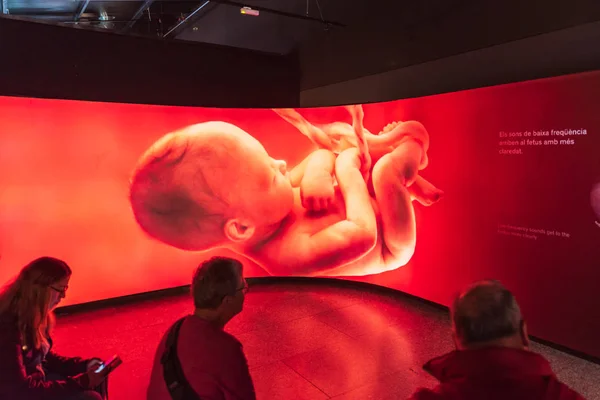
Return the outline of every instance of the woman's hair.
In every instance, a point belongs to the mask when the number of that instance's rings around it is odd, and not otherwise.
[[[22,269],[17,277],[0,291],[0,314],[11,313],[16,317],[18,326],[24,345],[33,347],[37,349],[48,345],[47,334],[54,321],[53,314],[49,308],[52,290],[50,286],[71,275],[72,271],[64,261],[49,257],[41,257],[31,262]]]

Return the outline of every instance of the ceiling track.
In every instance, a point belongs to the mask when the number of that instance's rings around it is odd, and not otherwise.
[[[240,8],[247,7],[257,11],[286,17],[291,18],[315,22],[329,26],[334,26],[344,28],[346,27],[346,25],[335,21],[326,20],[322,18],[313,17],[306,15],[291,13],[286,12],[267,8],[259,6],[251,6],[233,1],[227,0],[210,0],[211,2]]]

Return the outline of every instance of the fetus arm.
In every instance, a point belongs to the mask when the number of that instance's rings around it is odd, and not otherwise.
[[[333,269],[360,258],[375,246],[377,238],[377,225],[375,213],[365,182],[360,171],[360,163],[357,150],[353,148],[345,151],[335,159],[335,175],[344,200],[346,212],[346,218],[313,234],[307,234],[290,238],[290,242],[284,246],[295,250],[283,255],[285,259],[279,261],[294,271],[299,271],[303,274],[314,274]]]

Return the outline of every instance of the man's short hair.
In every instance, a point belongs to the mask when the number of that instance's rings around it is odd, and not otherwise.
[[[214,257],[200,264],[194,273],[191,288],[194,304],[196,308],[205,309],[217,309],[225,297],[229,295],[235,295],[242,277],[243,266],[240,261],[226,257]]]
[[[473,285],[456,298],[451,311],[454,328],[457,339],[464,346],[488,342],[499,339],[512,336],[520,331],[522,323],[522,317],[520,308],[513,294],[497,281],[482,281]]]

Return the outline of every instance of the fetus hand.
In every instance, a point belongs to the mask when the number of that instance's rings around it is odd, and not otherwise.
[[[315,175],[308,179],[303,179],[301,183],[300,190],[302,205],[305,209],[312,211],[324,211],[329,208],[333,201],[335,192],[333,178],[331,175],[325,173],[320,175]]]

